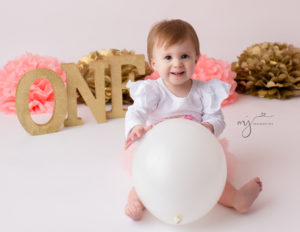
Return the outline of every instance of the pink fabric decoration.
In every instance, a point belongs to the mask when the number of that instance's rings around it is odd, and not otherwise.
[[[222,60],[217,60],[213,58],[209,58],[205,55],[201,55],[196,65],[195,70],[195,71],[192,77],[193,79],[197,79],[205,81],[208,81],[212,79],[218,79],[224,82],[231,84],[231,87],[229,97],[222,102],[222,106],[224,106],[233,103],[237,100],[238,95],[235,91],[237,84],[234,80],[236,76],[235,72],[231,71],[231,67],[229,63]],[[159,74],[156,72],[154,72],[150,75],[145,77],[145,79],[150,79],[154,80],[159,78]]]
[[[231,66],[229,63],[222,60],[217,60],[213,58],[209,58],[205,55],[201,55],[197,63],[193,77],[195,79],[206,81],[213,79],[218,79],[224,82],[231,84],[231,87],[229,97],[222,102],[222,106],[230,104],[235,102],[237,99],[238,94],[235,91],[237,84],[234,80],[236,76],[235,72],[231,71]]]
[[[155,80],[159,78],[160,77],[158,72],[154,71],[154,72],[144,78],[145,80],[150,79],[151,80]]]
[[[19,81],[24,74],[29,71],[35,69],[42,68],[46,68],[55,71],[58,75],[62,77],[63,81],[66,82],[66,77],[65,73],[61,69],[61,64],[56,58],[34,55],[27,53],[20,56],[14,60],[8,62],[0,71],[0,111],[1,111],[7,114],[12,114],[16,112],[15,101],[15,95],[17,86]],[[53,90],[49,81],[45,79],[37,79],[31,87],[29,95],[29,108],[31,113],[50,113],[53,111],[54,103],[54,94]]]

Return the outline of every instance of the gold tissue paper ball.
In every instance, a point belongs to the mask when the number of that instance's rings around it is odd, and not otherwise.
[[[284,43],[276,43],[264,42],[266,43],[256,44],[244,50],[238,58],[238,62],[233,62],[231,67],[233,71],[237,73],[235,80],[238,85],[236,89],[238,93],[250,94],[256,96],[263,97],[271,99],[275,98],[280,99],[286,99],[300,94],[300,49]]]
[[[108,50],[104,49],[100,53],[97,51],[91,52],[86,56],[82,57],[81,60],[76,64],[81,74],[84,78],[88,85],[91,91],[95,95],[95,88],[94,75],[93,71],[89,68],[89,64],[94,61],[103,60],[103,57],[108,56],[134,55],[136,53],[133,51],[128,51],[125,49],[121,50],[113,49]],[[122,84],[123,104],[132,104],[133,102],[129,94],[129,90],[126,87],[127,81],[128,83],[130,73],[135,73],[135,80],[139,80],[144,79],[145,76],[150,75],[153,71],[149,64],[145,62],[146,66],[145,75],[137,75],[137,71],[134,65],[126,65],[122,66]],[[108,68],[105,72],[105,99],[106,103],[111,103],[111,78],[110,71]],[[79,92],[78,103],[85,103]]]

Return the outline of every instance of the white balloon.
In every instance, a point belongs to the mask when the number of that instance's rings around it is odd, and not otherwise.
[[[183,224],[190,223],[198,219],[210,211],[218,201],[223,191],[225,185],[227,170],[225,156],[222,147],[214,135],[206,128],[200,124],[186,119],[170,119],[156,125],[141,139],[135,153],[133,163],[133,179],[135,188],[138,195],[145,206],[152,214],[162,221],[171,224]]]

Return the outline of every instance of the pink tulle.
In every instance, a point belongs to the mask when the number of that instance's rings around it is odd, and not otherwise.
[[[231,67],[229,63],[222,60],[217,60],[213,58],[209,58],[205,55],[201,55],[199,59],[195,68],[195,71],[192,77],[193,79],[197,79],[205,81],[208,81],[212,79],[218,79],[227,83],[231,84],[231,87],[229,97],[222,102],[222,106],[227,105],[233,103],[237,100],[237,94],[235,91],[237,84],[234,80],[235,76],[236,78],[236,73],[231,71]],[[144,78],[146,79],[150,79],[154,80],[159,78],[159,76],[158,72],[153,72],[152,74]]]
[[[45,68],[50,69],[54,71],[66,82],[66,77],[65,73],[61,69],[61,64],[56,58],[34,55],[27,53],[20,56],[14,60],[8,62],[0,71],[0,111],[8,114],[12,114],[16,112],[15,101],[15,95],[17,86],[19,81],[24,74],[29,71],[35,69],[41,68]],[[53,111],[54,103],[54,94],[53,90],[49,81],[45,79],[37,79],[31,87],[28,100],[29,104],[29,108],[31,113],[49,113]]]

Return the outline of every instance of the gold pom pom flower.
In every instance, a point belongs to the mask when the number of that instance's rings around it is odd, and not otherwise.
[[[237,73],[235,80],[238,85],[236,91],[240,93],[250,94],[256,96],[268,98],[286,99],[300,94],[300,49],[293,47],[295,46],[278,43],[272,43],[264,42],[266,43],[256,44],[246,49],[238,58],[237,62],[232,63],[232,71]]]
[[[90,53],[86,56],[82,57],[80,61],[76,64],[81,74],[84,78],[88,85],[92,93],[95,95],[95,88],[94,75],[93,71],[89,68],[89,64],[95,61],[102,60],[106,56],[118,56],[129,55],[133,55],[136,53],[133,51],[128,51],[124,49],[123,50],[111,49],[107,50],[103,49],[100,53],[96,51]],[[145,76],[150,75],[153,71],[149,64],[145,62],[146,66],[145,75],[137,75],[137,71],[134,65],[126,65],[122,66],[122,84],[123,104],[132,104],[133,100],[130,97],[128,89],[125,87],[128,81],[132,75],[130,74],[134,73],[135,81],[137,80],[144,79]],[[106,103],[110,103],[112,94],[111,91],[111,78],[110,71],[108,68],[105,72],[105,99]],[[84,103],[83,98],[79,94],[78,103]]]

